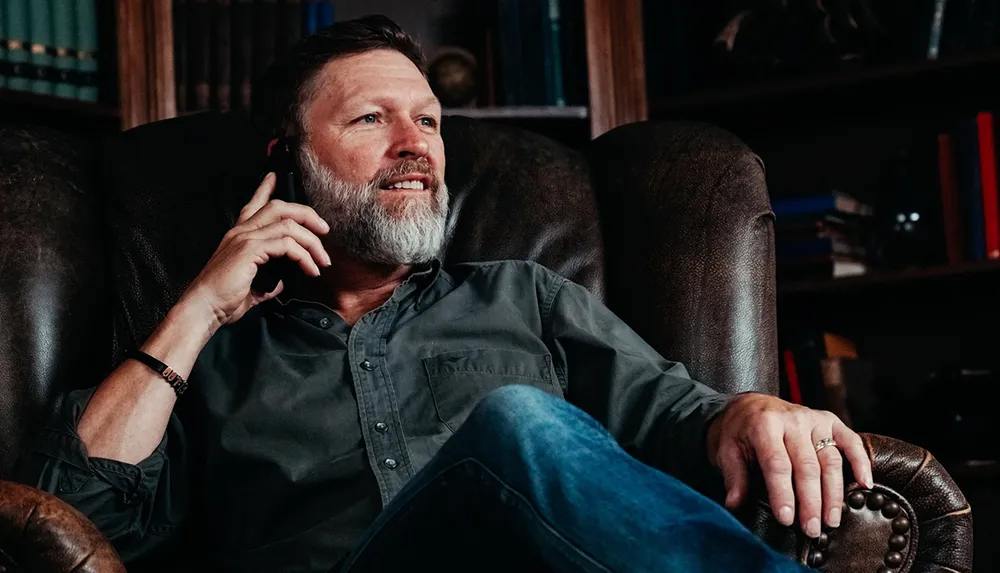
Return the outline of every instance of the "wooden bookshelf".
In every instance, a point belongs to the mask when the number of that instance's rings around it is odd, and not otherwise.
[[[970,109],[980,106],[992,107],[1000,94],[1000,84],[986,80],[1000,72],[1000,50],[992,49],[981,52],[930,61],[918,61],[817,74],[813,76],[766,81],[758,84],[704,90],[657,101],[652,104],[651,117],[659,119],[696,119],[742,128],[794,122],[804,123],[848,117],[857,120],[919,112],[937,115],[958,109]]]
[[[509,119],[513,120],[530,119],[554,119],[581,120],[589,118],[589,109],[585,106],[501,106],[499,107],[477,108],[447,108],[443,110],[443,115],[454,115],[480,119]]]
[[[0,88],[0,120],[7,122],[25,122],[64,127],[76,130],[95,130],[99,131],[118,130],[120,123],[120,111],[118,107],[102,103],[82,101],[23,91]]]
[[[945,280],[969,277],[974,278],[989,276],[996,278],[1000,277],[1000,261],[993,260],[929,267],[912,268],[897,270],[875,270],[863,275],[842,278],[788,283],[778,283],[778,294],[784,296],[804,296],[828,293],[844,294],[854,292],[870,292],[878,289],[911,286],[933,280]]]

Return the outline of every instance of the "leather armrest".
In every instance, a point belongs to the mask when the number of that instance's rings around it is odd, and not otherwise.
[[[31,573],[124,573],[125,569],[114,549],[95,526],[81,513],[55,496],[29,486],[0,480],[0,573]]]
[[[850,468],[845,464],[845,500],[841,527],[827,531],[817,540],[807,539],[797,524],[790,528],[782,526],[774,519],[763,491],[756,491],[755,500],[736,513],[739,518],[770,545],[783,553],[823,571],[841,573],[893,573],[936,571],[967,573],[972,570],[972,520],[971,509],[963,494],[941,464],[925,449],[897,440],[879,435],[861,434],[873,463],[874,489],[866,490],[854,481]]]

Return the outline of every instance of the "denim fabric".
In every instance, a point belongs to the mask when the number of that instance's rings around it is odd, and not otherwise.
[[[809,569],[773,551],[720,506],[669,475],[640,462],[627,454],[598,422],[573,405],[529,386],[514,385],[491,391],[476,407],[466,422],[421,472],[392,500],[339,571],[349,573],[390,570],[401,567],[421,570],[639,572],[801,572]]]

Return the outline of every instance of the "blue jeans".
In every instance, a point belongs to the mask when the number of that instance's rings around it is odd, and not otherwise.
[[[630,457],[598,422],[569,403],[527,386],[508,386],[490,392],[431,462],[391,501],[340,570],[345,573],[404,570],[464,571],[651,572],[800,572],[808,569],[770,549],[719,505],[670,476]]]

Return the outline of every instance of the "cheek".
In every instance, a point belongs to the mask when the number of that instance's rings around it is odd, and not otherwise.
[[[336,176],[341,179],[352,183],[359,184],[368,183],[377,170],[381,155],[376,144],[370,140],[342,138],[326,142],[320,155],[325,164],[329,166]]]

